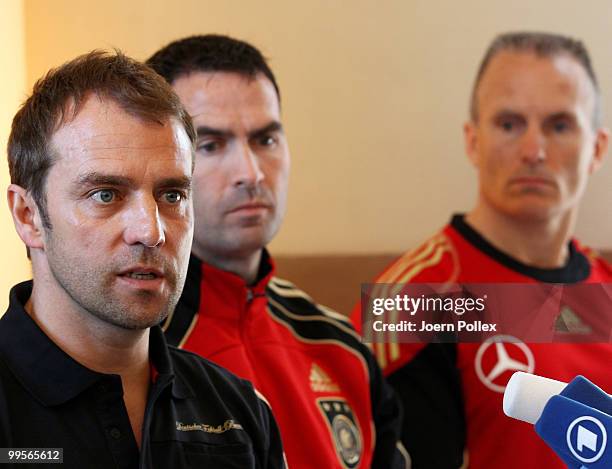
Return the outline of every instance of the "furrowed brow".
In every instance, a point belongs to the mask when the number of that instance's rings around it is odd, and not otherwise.
[[[186,190],[191,190],[192,180],[190,177],[180,177],[178,178],[167,178],[160,181],[156,185],[160,188],[174,188]]]
[[[493,116],[494,119],[502,118],[507,117],[505,118],[512,117],[519,117],[522,115],[518,112],[510,109],[500,109],[500,110],[494,113]]]
[[[553,114],[549,116],[548,120],[552,120],[565,119],[572,121],[576,121],[576,116],[571,112],[565,111],[562,111],[554,113]]]
[[[79,176],[75,185],[82,186],[103,186],[126,187],[130,187],[134,186],[134,181],[130,178],[123,176],[99,173],[100,172],[92,172]]]
[[[274,121],[259,129],[249,132],[249,138],[257,138],[265,135],[271,133],[280,132],[284,131],[281,123],[277,121]]]
[[[227,138],[232,134],[229,131],[205,126],[198,126],[196,129],[196,133],[198,138],[209,137],[214,137]]]

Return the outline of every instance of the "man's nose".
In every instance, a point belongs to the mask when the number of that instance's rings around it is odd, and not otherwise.
[[[261,166],[260,158],[247,143],[245,143],[239,147],[233,157],[234,161],[232,169],[234,171],[233,176],[233,185],[237,187],[252,188],[256,187],[264,180],[264,175]]]
[[[155,247],[163,245],[165,241],[165,236],[163,224],[160,216],[157,202],[153,196],[144,196],[136,199],[130,204],[129,208],[124,215],[124,221],[125,225],[124,234],[124,240],[128,245],[140,244],[149,247]]]
[[[542,163],[546,158],[546,138],[542,130],[536,124],[528,127],[526,132],[523,134],[521,142],[521,157],[522,161],[529,165],[536,165]]]

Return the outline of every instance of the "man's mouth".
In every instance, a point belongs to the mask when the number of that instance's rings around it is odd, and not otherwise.
[[[263,203],[253,202],[255,203],[251,203],[243,204],[233,208],[231,211],[249,210],[260,209],[266,209],[270,208],[270,205]]]
[[[514,185],[526,186],[539,187],[554,187],[555,184],[553,179],[545,177],[537,176],[519,176],[511,179],[510,183]]]
[[[125,275],[126,277],[131,278],[143,280],[155,279],[158,276],[152,273],[148,273],[132,272]]]
[[[154,280],[159,278],[163,278],[163,274],[159,270],[155,269],[147,268],[131,268],[123,271],[119,273],[119,277],[120,276],[137,280]]]

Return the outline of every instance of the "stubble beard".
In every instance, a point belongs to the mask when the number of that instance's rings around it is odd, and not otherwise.
[[[211,215],[204,210],[196,216],[195,230],[193,243],[195,247],[194,252],[198,251],[203,260],[217,258],[227,258],[232,259],[247,258],[267,246],[278,233],[284,217],[286,203],[284,199],[278,200],[269,188],[261,185],[250,187],[244,187],[234,192],[215,210],[216,214]],[[272,207],[262,220],[257,217],[247,218],[229,223],[223,214],[226,209],[255,200],[268,204]]]
[[[134,292],[131,296],[119,295],[116,272],[121,270],[116,260],[100,266],[91,267],[82,259],[72,259],[69,253],[58,246],[51,233],[47,233],[48,243],[46,249],[49,268],[57,285],[67,294],[82,314],[93,316],[103,322],[127,330],[143,330],[161,323],[175,307],[180,297],[185,275],[181,272],[170,275],[171,269],[164,269],[167,294],[142,290]],[[130,249],[140,249],[140,253],[134,252],[120,264],[129,265],[160,257],[149,253],[151,249],[143,246]]]

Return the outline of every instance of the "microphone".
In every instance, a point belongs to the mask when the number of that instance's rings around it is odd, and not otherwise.
[[[547,378],[521,372],[517,372],[511,378],[506,388],[503,404],[504,414],[535,425],[536,432],[556,453],[571,468],[603,469],[612,467],[612,397],[582,376],[578,376],[568,384]]]
[[[540,376],[522,372],[515,372],[511,377],[506,387],[503,400],[503,407],[504,413],[508,416],[528,423],[535,424],[540,417],[545,406],[548,401],[552,396],[557,395],[567,386],[567,383]]]

